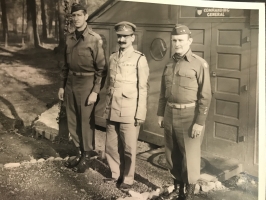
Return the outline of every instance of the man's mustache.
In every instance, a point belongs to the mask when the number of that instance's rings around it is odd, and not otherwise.
[[[120,44],[126,44],[126,42],[117,42]]]

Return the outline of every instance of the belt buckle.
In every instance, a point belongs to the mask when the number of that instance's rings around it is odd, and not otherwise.
[[[179,109],[181,109],[181,106],[176,104],[174,104],[174,108]]]

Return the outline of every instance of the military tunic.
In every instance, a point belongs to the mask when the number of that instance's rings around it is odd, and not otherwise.
[[[68,124],[68,128],[72,138],[76,146],[81,148],[84,151],[91,151],[94,147],[94,109],[95,105],[87,106],[87,100],[91,92],[99,93],[101,85],[102,79],[105,75],[105,69],[106,61],[103,50],[101,38],[98,34],[94,32],[87,26],[83,33],[79,39],[76,38],[75,32],[68,34],[66,38],[65,64],[61,73],[61,87],[65,88],[64,99],[66,105],[66,109]]]
[[[127,50],[121,58],[119,58],[119,52],[114,53],[110,57],[109,70],[106,82],[107,94],[106,101],[105,118],[114,121],[126,123],[134,123],[135,119],[145,120],[146,116],[147,108],[147,96],[148,82],[149,70],[147,61],[145,56],[141,53],[135,50],[131,46],[131,48]]]
[[[211,91],[209,69],[207,62],[205,60],[194,54],[189,50],[183,58],[176,60],[174,56],[170,59],[163,72],[161,83],[161,89],[157,114],[159,116],[164,116],[164,129],[165,149],[166,159],[168,163],[170,171],[173,176],[178,182],[191,183],[195,183],[198,179],[200,175],[200,147],[204,130],[202,132],[201,137],[195,138],[191,138],[192,127],[195,123],[204,126],[208,111],[211,99]],[[180,104],[191,104],[195,103],[195,107],[187,107],[183,109],[174,108],[169,105],[169,103]]]
[[[107,120],[106,131],[107,132],[106,139],[106,157],[112,173],[112,178],[118,179],[119,177],[122,178],[124,183],[129,184],[133,184],[137,149],[137,142],[140,126],[135,125],[135,119],[145,120],[147,109],[147,95],[149,70],[146,58],[143,54],[133,49],[133,47],[129,47],[123,54],[122,56],[118,55],[122,52],[113,53],[110,57],[109,71],[107,76],[106,85],[107,92],[106,101],[106,107],[104,115]]]

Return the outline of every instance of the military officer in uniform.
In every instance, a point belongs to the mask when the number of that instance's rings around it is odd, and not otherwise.
[[[94,109],[97,98],[105,72],[105,67],[106,61],[103,50],[101,37],[87,26],[87,21],[88,15],[85,8],[79,4],[73,4],[71,10],[72,17],[76,30],[66,36],[65,64],[63,67],[61,74],[61,85],[58,93],[59,99],[63,101],[66,105],[66,111],[69,131],[76,147],[77,147],[77,156],[72,160],[70,159],[66,161],[65,166],[71,168],[76,172],[82,173],[86,170],[90,156],[94,148]]]
[[[106,145],[105,150],[108,163],[113,177],[105,179],[105,182],[118,182],[118,187],[121,189],[129,189],[133,183],[134,179],[137,146],[137,142],[140,126],[144,121],[146,117],[147,107],[147,96],[149,69],[148,64],[145,56],[140,52],[134,49],[132,45],[135,39],[134,33],[137,26],[129,22],[123,21],[116,24],[115,29],[119,46],[119,50],[110,56],[109,64],[109,68],[106,81],[106,86],[107,90],[105,116],[107,122],[106,127]]]
[[[200,148],[202,139],[204,132],[204,127],[211,99],[211,91],[209,69],[207,62],[202,58],[192,53],[190,46],[192,42],[191,33],[188,27],[180,24],[176,24],[171,33],[172,45],[175,53],[166,65],[164,69],[161,81],[161,88],[157,113],[158,117],[158,123],[160,127],[164,127],[165,151],[166,159],[169,166],[169,171],[174,179],[175,189],[173,195],[179,194],[178,199],[193,199],[194,195],[195,184],[199,178],[200,172],[201,149]],[[184,193],[184,186],[186,189],[186,193]]]

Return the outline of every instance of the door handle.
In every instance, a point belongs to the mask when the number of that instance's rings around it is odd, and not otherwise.
[[[211,74],[214,78],[215,77],[217,76],[216,72],[212,72]]]

